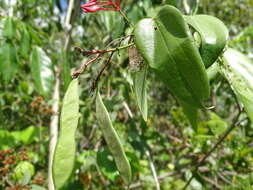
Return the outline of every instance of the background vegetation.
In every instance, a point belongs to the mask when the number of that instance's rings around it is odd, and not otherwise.
[[[76,1],[68,23],[66,16],[68,2],[62,1],[25,0],[11,1],[0,1],[0,189],[16,190],[21,189],[43,190],[47,188],[48,178],[48,163],[50,127],[57,114],[53,106],[57,104],[57,91],[61,99],[71,79],[71,73],[77,69],[86,58],[76,54],[73,50],[74,45],[87,49],[103,49],[111,41],[127,34],[128,26],[116,12],[100,12],[93,14],[82,14],[79,7],[80,2]],[[128,58],[126,50],[114,55],[111,66],[106,71],[100,81],[102,87],[101,91],[115,127],[121,137],[133,170],[133,183],[129,189],[156,189],[151,167],[155,167],[161,189],[170,190],[183,188],[187,180],[192,174],[195,165],[211,148],[221,134],[231,125],[239,110],[233,93],[226,81],[219,76],[212,82],[213,88],[212,96],[207,104],[216,106],[214,110],[202,114],[198,134],[194,134],[189,123],[174,98],[164,86],[154,78],[153,74],[148,74],[148,94],[149,110],[148,123],[143,122],[130,86],[132,82],[131,72],[128,66]],[[123,189],[122,180],[119,176],[114,163],[110,158],[110,154],[101,135],[95,115],[94,99],[91,92],[91,85],[102,65],[102,61],[88,67],[84,74],[80,75],[80,117],[78,130],[76,137],[78,143],[75,168],[74,173],[65,189]],[[205,189],[248,190],[253,189],[253,125],[244,113],[239,117],[240,123],[225,140],[221,147],[215,151],[199,169],[197,176],[191,183],[190,189]],[[187,15],[198,7],[198,13],[209,14],[217,17],[225,23],[230,32],[230,39],[229,46],[239,50],[253,59],[253,0],[203,0],[199,2],[194,0],[189,1],[171,0],[124,0],[122,4],[123,10],[134,24],[142,18],[152,16],[160,5],[169,4],[176,6]]]

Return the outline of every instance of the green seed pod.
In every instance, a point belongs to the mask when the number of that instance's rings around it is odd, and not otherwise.
[[[118,170],[124,181],[128,184],[130,183],[131,179],[131,168],[128,160],[126,156],[122,145],[120,141],[120,139],[113,126],[111,121],[107,110],[103,102],[99,93],[98,91],[96,101],[96,113],[100,126],[100,130],[101,128],[104,137],[109,149],[112,154],[116,164]]]

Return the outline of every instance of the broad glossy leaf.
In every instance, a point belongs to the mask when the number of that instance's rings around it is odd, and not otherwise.
[[[12,17],[7,17],[5,20],[4,24],[3,35],[4,37],[8,39],[12,39],[16,37],[16,27],[14,21]]]
[[[202,57],[204,63],[206,67],[208,67],[214,63],[222,52],[226,45],[228,38],[228,30],[222,21],[212,16],[206,15],[195,15],[193,16],[185,16],[185,19],[188,24],[192,27],[200,34],[201,38],[201,45],[199,50]]]
[[[223,58],[223,63],[221,66],[221,71],[228,81],[229,82],[237,97],[242,103],[251,121],[253,122],[253,62],[247,57],[243,54],[233,49],[229,49],[225,51]]]
[[[17,61],[16,50],[15,46],[11,43],[9,43],[5,42],[0,49],[0,74],[2,77],[5,83],[8,83],[14,78],[17,71]]]
[[[109,149],[112,154],[116,164],[118,170],[120,174],[126,183],[129,184],[131,181],[131,168],[128,160],[126,156],[122,145],[120,141],[120,139],[112,124],[110,117],[106,108],[98,91],[96,101],[96,115],[100,125],[100,130],[101,128],[104,137]]]
[[[54,184],[57,190],[62,188],[71,175],[74,167],[75,155],[76,146],[75,141],[75,132],[78,125],[79,111],[79,104],[78,83],[78,79],[74,79],[70,84],[64,97],[63,102],[60,119],[60,131],[58,140],[54,154],[53,167],[53,174]]]
[[[147,78],[146,80],[148,70],[148,66],[146,63],[141,69],[140,71],[134,73],[133,82],[134,80],[133,86],[137,101],[138,106],[142,114],[144,120],[147,121],[148,109],[147,100],[146,87]]]
[[[175,95],[180,101],[187,105],[187,109],[188,111],[191,105],[195,111],[197,107],[201,107],[201,102],[209,96],[209,84],[207,75],[200,55],[197,48],[194,43],[188,27],[181,13],[176,8],[169,6],[164,6],[155,18],[151,19],[142,19],[136,26],[134,32],[135,42],[138,50],[142,55],[146,61],[156,74],[157,77],[162,80],[165,84]]]
[[[154,19],[142,19],[137,25],[134,32],[137,48],[151,68],[155,71],[157,75],[170,89],[178,98],[190,104],[196,105],[200,105],[202,101],[209,96],[209,87],[207,75],[197,48],[194,45],[192,37],[189,34],[189,30],[181,14],[176,8],[169,6],[164,6]]]
[[[32,52],[31,57],[31,61],[30,66],[32,71],[32,75],[35,82],[35,86],[39,93],[40,93],[43,95],[48,96],[51,94],[53,85],[54,78],[54,74],[52,70],[54,68],[50,59],[43,50],[39,47],[35,47]]]

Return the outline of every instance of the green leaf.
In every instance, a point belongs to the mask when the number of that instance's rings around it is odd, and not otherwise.
[[[42,44],[42,43],[39,32],[35,31],[33,27],[30,25],[26,25],[29,33],[30,34],[33,41],[37,44]]]
[[[1,20],[0,18],[0,39],[1,41],[4,36],[3,35],[4,25],[6,18],[2,18]],[[1,42],[0,44],[1,46]]]
[[[175,7],[177,7],[177,0],[165,0],[166,4],[171,5]]]
[[[180,103],[183,109],[184,114],[185,114],[188,119],[194,130],[195,131],[197,132],[198,130],[198,108],[196,106],[190,105],[187,103],[183,101],[180,101]]]
[[[31,38],[29,33],[25,25],[26,24],[23,24],[22,29],[21,35],[22,35],[21,37],[20,52],[21,55],[26,58],[28,57],[29,49],[30,51],[31,42]]]
[[[50,96],[52,92],[53,83],[54,79],[54,74],[52,70],[53,65],[50,59],[46,54],[41,48],[36,46],[33,50],[31,56],[31,62],[30,66],[31,68],[33,78],[35,82],[35,86],[38,92],[43,95],[48,96]]]
[[[100,169],[105,176],[109,179],[113,181],[115,181],[115,180],[118,175],[117,167],[116,166],[112,156],[108,149],[102,149],[101,151],[100,149],[98,153],[97,151],[97,163]]]
[[[75,132],[78,125],[79,111],[79,104],[78,83],[78,79],[74,79],[70,84],[64,97],[60,120],[60,131],[58,141],[55,150],[54,154],[53,167],[53,173],[54,185],[57,190],[62,188],[71,175],[74,167],[75,155],[76,146],[75,141]]]
[[[239,100],[243,105],[251,121],[253,122],[253,62],[247,57],[243,54],[233,49],[229,49],[225,51],[223,58],[223,63],[221,66],[221,71],[222,73],[230,84],[236,95]]]
[[[214,63],[217,59],[224,49],[227,43],[228,37],[228,30],[222,21],[212,16],[206,15],[196,15],[192,16],[186,16],[184,17],[187,23],[192,27],[200,34],[201,40],[201,45],[199,50],[202,57],[204,63],[206,67],[208,67]]]
[[[218,136],[219,136],[225,132],[228,126],[226,122],[222,120],[219,116],[214,113],[210,113],[211,120],[210,120],[206,122],[207,126],[211,129],[212,133]]]
[[[21,131],[17,131],[11,132],[11,133],[16,140],[17,140],[24,145],[28,145],[35,141],[36,138],[39,133],[39,127],[30,126],[25,129]]]
[[[19,162],[17,166],[15,167],[13,175],[13,178],[21,184],[24,185],[28,184],[35,173],[35,169],[34,165],[29,162],[25,161],[21,161],[23,162]]]
[[[6,85],[8,83],[14,78],[17,71],[17,61],[16,50],[15,46],[11,43],[6,43],[8,42],[4,43],[2,47],[0,47],[0,74],[2,77]]]
[[[14,21],[12,17],[7,17],[4,24],[3,36],[6,38],[10,40],[16,37],[16,27]]]
[[[144,120],[147,121],[148,109],[147,103],[146,86],[147,78],[146,80],[148,70],[148,66],[146,63],[141,69],[139,72],[136,72],[134,73],[133,86],[137,101],[138,106],[142,114]]]
[[[248,26],[244,28],[243,29],[237,36],[235,36],[232,40],[231,39],[229,43],[235,44],[236,43],[244,43],[242,42],[248,39],[246,38],[251,38],[252,40],[253,36],[253,26]]]
[[[150,66],[155,71],[157,75],[170,89],[178,98],[190,104],[197,105],[209,96],[209,87],[207,75],[200,56],[196,47],[193,45],[191,36],[188,35],[189,31],[181,13],[176,8],[169,6],[164,6],[154,19],[142,19],[137,25],[135,29],[135,41],[139,51]]]
[[[211,82],[216,79],[219,74],[219,70],[220,70],[218,62],[216,62],[213,64],[206,70],[207,72],[208,77],[210,82]]]
[[[171,6],[164,6],[159,12],[157,16],[153,19],[142,19],[136,26],[134,33],[134,39],[138,50],[146,61],[156,74],[157,77],[162,80],[165,84],[179,100],[183,102],[189,106],[193,106],[195,109],[202,106],[202,101],[209,97],[209,81],[200,55],[196,46],[194,45],[192,37],[181,13],[175,8]]]
[[[126,156],[122,145],[120,141],[120,139],[117,133],[113,127],[110,117],[106,108],[103,102],[99,93],[98,91],[96,101],[96,115],[102,131],[104,137],[109,149],[112,154],[119,172],[126,183],[129,184],[131,180],[131,168],[128,160]]]
[[[14,148],[16,145],[15,139],[12,135],[8,130],[4,130],[0,129],[0,150],[5,150],[7,149]]]

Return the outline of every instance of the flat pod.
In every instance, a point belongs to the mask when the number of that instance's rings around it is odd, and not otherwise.
[[[60,119],[60,131],[58,140],[54,154],[53,167],[53,175],[54,183],[56,190],[61,189],[64,185],[71,175],[74,167],[76,147],[75,140],[75,132],[78,125],[79,111],[79,104],[78,83],[78,79],[74,79],[70,84],[64,96]]]
[[[210,66],[215,62],[226,46],[229,34],[228,35],[228,30],[222,21],[221,21],[215,17],[207,15],[196,15],[192,16],[186,16],[184,17],[186,22],[198,32],[201,38],[201,42],[199,50],[204,63],[206,68]]]
[[[97,93],[96,104],[96,114],[99,124],[108,147],[114,159],[118,170],[124,181],[128,184],[130,183],[131,179],[131,168],[128,160],[126,156],[122,145],[120,141],[120,139],[112,124],[109,114],[103,102],[99,92]]]
[[[230,49],[226,50],[223,56],[223,63],[221,66],[221,71],[232,87],[237,97],[242,103],[252,123],[253,121],[253,62],[247,57],[243,54],[233,49]]]

